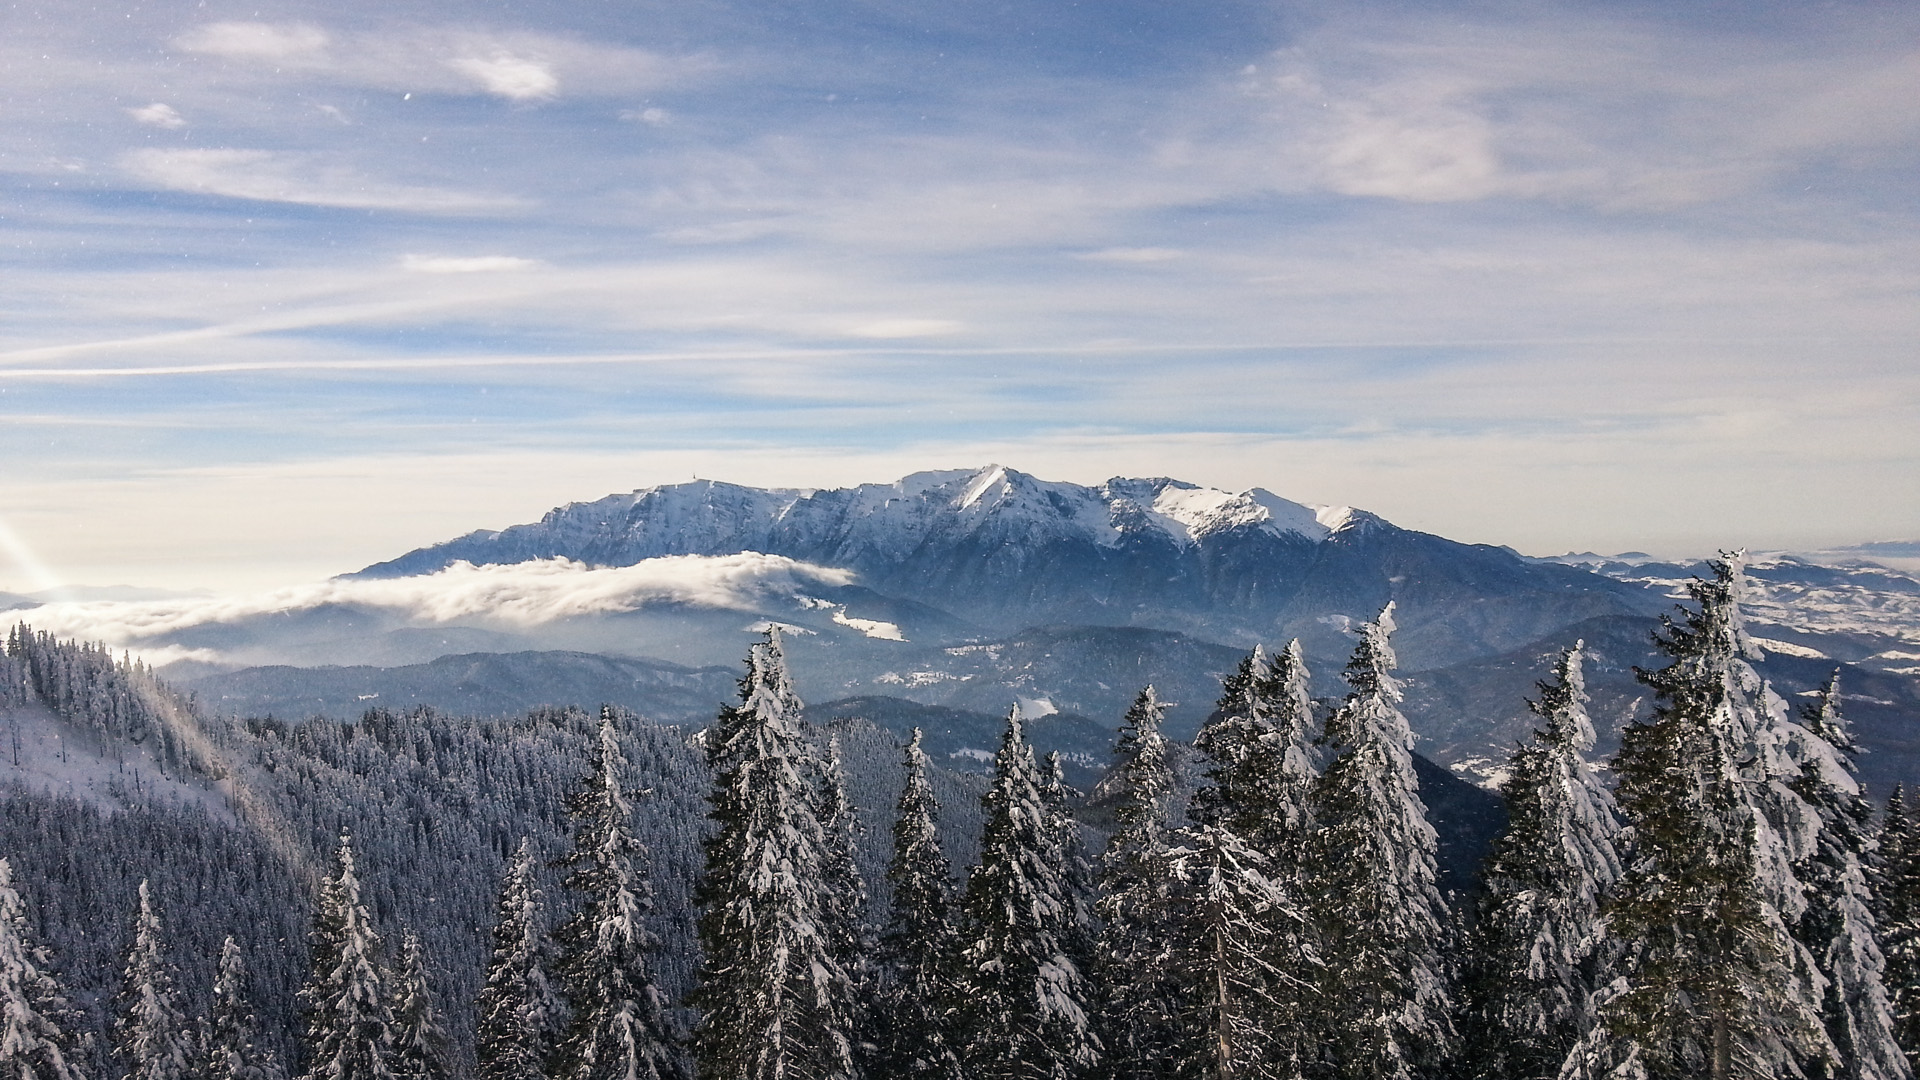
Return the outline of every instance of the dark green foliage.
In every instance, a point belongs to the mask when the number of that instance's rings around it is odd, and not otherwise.
[[[540,921],[541,890],[535,885],[535,863],[531,841],[523,838],[503,883],[492,935],[493,951],[486,970],[485,983],[475,1002],[477,1080],[544,1080],[544,1066],[558,1006],[544,972],[545,950]]]
[[[1544,724],[1529,743],[1516,747],[1501,789],[1507,801],[1509,827],[1494,846],[1483,870],[1484,892],[1466,954],[1462,999],[1460,1075],[1488,1080],[1555,1075],[1579,1039],[1594,1026],[1594,991],[1612,980],[1599,912],[1600,898],[1622,872],[1614,843],[1619,831],[1611,797],[1589,769],[1582,754],[1593,747],[1595,733],[1586,711],[1581,642],[1561,655],[1553,679],[1538,684],[1540,699],[1527,703]]]
[[[71,1010],[51,972],[49,952],[32,938],[25,901],[16,889],[10,860],[0,857],[0,1080],[85,1080],[85,1074],[78,1064]]]
[[[1289,1006],[1311,988],[1277,965],[1274,926],[1292,923],[1290,939],[1299,940],[1305,917],[1271,881],[1269,860],[1230,829],[1220,824],[1200,824],[1181,831],[1170,861],[1173,878],[1169,910],[1170,949],[1163,972],[1176,989],[1166,1064],[1170,1074],[1183,1080],[1285,1080],[1301,1075],[1301,1045],[1291,1025],[1298,1021]]]
[[[1606,910],[1614,936],[1629,946],[1623,964],[1627,984],[1599,1010],[1609,1043],[1592,1057],[1597,1066],[1633,1053],[1653,1078],[1786,1074],[1818,1055],[1824,1036],[1798,1003],[1791,956],[1794,945],[1765,896],[1758,872],[1759,817],[1751,805],[1740,767],[1741,735],[1734,725],[1735,663],[1741,648],[1733,566],[1718,561],[1713,580],[1696,580],[1688,587],[1698,609],[1684,609],[1682,621],[1668,620],[1655,642],[1672,660],[1666,668],[1639,673],[1658,698],[1653,719],[1628,726],[1615,762],[1620,810],[1633,832],[1633,853]]]
[[[152,906],[147,881],[141,881],[133,929],[114,1026],[116,1052],[121,1062],[123,1080],[184,1080],[196,1072],[193,1034],[176,998],[176,977],[167,956],[161,923]]]
[[[1067,1080],[1095,1066],[1099,1053],[1080,973],[1068,952],[1075,918],[1061,857],[1058,825],[1016,707],[1011,713],[996,759],[993,786],[982,800],[987,820],[980,847],[980,860],[969,876],[966,893],[962,982],[967,1020],[966,1075],[973,1080]]]
[[[393,973],[393,1030],[392,1063],[395,1080],[444,1080],[448,1075],[446,1056],[447,1033],[436,1010],[430,990],[426,961],[419,938],[410,929],[403,934],[399,961]]]
[[[1173,1075],[1177,1062],[1178,1025],[1184,1009],[1181,984],[1169,966],[1172,955],[1172,866],[1168,848],[1175,780],[1167,742],[1160,730],[1163,708],[1151,686],[1146,687],[1127,712],[1114,747],[1114,763],[1101,787],[1114,801],[1115,828],[1102,859],[1096,913],[1101,921],[1096,984],[1100,994],[1100,1034],[1105,1050],[1105,1069],[1117,1080],[1152,1080]]]
[[[867,887],[858,865],[859,843],[863,829],[848,795],[839,737],[830,735],[827,756],[820,769],[817,815],[825,838],[824,860],[821,868],[823,927],[829,955],[847,977],[831,985],[841,998],[832,1011],[847,1020],[849,1035],[868,1026],[862,1015],[863,1005],[870,997],[873,974],[868,964]]]
[[[1335,755],[1313,786],[1311,803],[1317,827],[1311,842],[1312,888],[1309,901],[1323,962],[1311,1019],[1319,1033],[1309,1074],[1334,1080],[1399,1080],[1440,1067],[1453,1039],[1447,981],[1442,959],[1450,917],[1436,887],[1435,836],[1420,798],[1410,752],[1411,734],[1398,707],[1401,691],[1391,674],[1395,661],[1390,641],[1392,605],[1373,623],[1360,627],[1361,640],[1344,672],[1351,691],[1327,721],[1322,741]]]
[[[956,1014],[961,1002],[956,973],[958,943],[950,898],[949,864],[941,848],[936,824],[937,808],[928,775],[928,763],[917,727],[904,751],[905,780],[893,829],[893,853],[886,876],[892,899],[888,921],[876,945],[872,1002],[868,1020],[873,1053],[866,1073],[877,1080],[889,1077],[924,1077],[930,1080],[961,1080]]]
[[[393,1020],[389,993],[392,975],[385,969],[382,942],[363,899],[351,844],[343,835],[338,852],[336,873],[323,884],[309,941],[312,969],[301,996],[306,1007],[304,1080],[392,1080]]]
[[[582,777],[567,806],[574,825],[573,849],[562,862],[570,871],[564,884],[578,897],[578,908],[557,934],[562,951],[555,971],[571,1009],[571,1021],[555,1049],[553,1075],[559,1080],[671,1080],[680,1074],[665,1013],[665,998],[653,980],[650,958],[659,941],[645,924],[653,898],[642,868],[648,852],[632,834],[632,811],[624,785],[627,763],[620,749],[611,707],[602,709],[594,764]]]
[[[714,783],[709,798],[712,833],[705,845],[706,867],[696,891],[704,965],[693,1001],[704,1013],[694,1035],[699,1074],[707,1080],[838,1080],[853,1072],[853,1018],[847,1010],[849,975],[836,958],[827,926],[830,908],[822,893],[829,841],[817,814],[820,796],[818,753],[805,734],[777,631],[769,631],[766,641],[752,647],[738,705],[726,707],[704,737]]]
[[[271,1052],[259,1045],[257,1020],[249,1001],[249,982],[242,952],[232,936],[223,941],[212,991],[212,1005],[203,1034],[205,1080],[278,1080],[279,1068]]]
[[[1896,787],[1888,802],[1879,835],[1879,868],[1875,876],[1878,922],[1884,948],[1885,962],[1884,978],[1891,1004],[1896,1039],[1912,1070],[1920,1073],[1920,834],[1907,807],[1903,789]]]
[[[1805,885],[1807,904],[1794,935],[1811,952],[1827,985],[1821,1004],[1821,1018],[1839,1059],[1836,1075],[1847,1080],[1905,1080],[1911,1071],[1897,1043],[1894,1020],[1884,981],[1884,964],[1867,871],[1873,852],[1872,807],[1853,777],[1852,752],[1856,750],[1840,707],[1839,674],[1837,670],[1815,702],[1802,708],[1802,726],[1811,736],[1792,790],[1816,813],[1820,825],[1813,850],[1794,863],[1795,876]]]

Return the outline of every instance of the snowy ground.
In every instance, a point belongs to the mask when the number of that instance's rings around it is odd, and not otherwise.
[[[121,809],[136,801],[155,798],[200,805],[216,818],[231,820],[232,813],[222,793],[209,787],[165,777],[147,748],[125,746],[101,747],[91,739],[77,733],[46,706],[36,703],[20,708],[0,707],[0,784],[68,794],[107,809]]]

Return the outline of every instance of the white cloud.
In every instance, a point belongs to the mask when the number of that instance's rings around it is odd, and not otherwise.
[[[1500,24],[1401,16],[1391,23],[1334,20],[1242,76],[1242,89],[1271,108],[1264,140],[1274,183],[1411,202],[1451,202],[1506,196],[1636,209],[1671,210],[1755,190],[1769,179],[1835,151],[1907,148],[1920,125],[1920,53],[1890,37],[1883,45],[1835,38],[1789,54],[1761,38],[1703,40],[1654,22],[1629,18],[1574,18],[1542,11],[1531,17]]]
[[[132,118],[141,123],[167,129],[177,129],[186,126],[186,120],[178,111],[168,104],[158,102],[142,107],[125,109]]]
[[[1176,249],[1153,247],[1112,247],[1079,254],[1077,258],[1090,261],[1129,264],[1147,264],[1167,262],[1182,258],[1186,253]]]
[[[132,151],[121,160],[125,170],[137,179],[171,190],[264,201],[344,208],[463,215],[499,213],[524,206],[522,200],[433,187],[396,184],[369,177],[320,155],[249,149],[154,149]]]
[[[320,28],[304,23],[275,24],[246,21],[224,21],[205,25],[186,32],[175,39],[175,44],[183,49],[235,59],[264,61],[283,63],[299,61],[313,63],[323,58],[330,40],[329,35]]]
[[[401,259],[401,266],[407,270],[420,273],[451,274],[482,273],[530,269],[541,265],[537,260],[505,255],[479,256],[432,256],[408,254]]]
[[[715,65],[701,57],[669,57],[648,50],[603,44],[568,35],[528,31],[492,32],[454,26],[387,26],[374,30],[332,33],[306,23],[215,22],[176,36],[174,45],[187,51],[249,64],[262,75],[317,77],[341,84],[407,93],[488,94],[516,102],[536,102],[556,97],[564,83],[574,95],[619,96],[647,93],[704,73]]]
[[[668,110],[657,107],[648,107],[640,110],[624,110],[619,115],[622,120],[638,122],[653,126],[665,126],[672,123],[672,116]]]
[[[535,101],[551,99],[559,93],[559,81],[550,68],[542,62],[504,52],[496,52],[486,57],[464,56],[448,60],[448,66],[471,79],[489,93],[515,101]]]
[[[831,616],[834,622],[857,630],[868,637],[881,640],[906,641],[898,625],[891,622],[858,618],[847,615],[844,609],[836,609]]]
[[[851,584],[851,573],[780,557],[749,552],[725,556],[672,556],[647,560],[631,566],[597,569],[563,558],[504,565],[474,566],[463,561],[433,574],[392,579],[330,581],[241,596],[180,598],[153,601],[54,603],[20,613],[38,629],[126,648],[168,644],[171,637],[200,627],[235,623],[263,616],[287,617],[333,605],[375,609],[410,625],[445,625],[466,622],[526,629],[575,617],[623,613],[661,602],[751,613],[770,600],[795,600],[812,588]],[[883,633],[885,624],[849,625],[871,634]]]
[[[1365,104],[1345,107],[1339,129],[1323,148],[1322,170],[1326,186],[1341,194],[1390,198],[1418,202],[1444,202],[1482,198],[1497,190],[1501,169],[1491,144],[1492,128],[1485,119],[1466,110],[1424,107],[1402,111],[1389,111]]]
[[[904,339],[948,335],[960,329],[960,324],[952,320],[925,318],[886,318],[857,324],[848,328],[848,333],[855,337],[874,339]]]

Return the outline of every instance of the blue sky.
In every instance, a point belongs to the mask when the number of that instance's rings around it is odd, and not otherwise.
[[[822,487],[997,461],[1059,480],[1157,474],[1372,509],[1404,525],[1529,551],[1810,547],[1920,535],[1920,10],[1909,4],[1520,4],[1020,2],[208,3],[137,7],[27,1],[0,9],[0,589],[81,582],[231,589],[313,580],[471,529],[529,520],[556,503],[696,476]]]

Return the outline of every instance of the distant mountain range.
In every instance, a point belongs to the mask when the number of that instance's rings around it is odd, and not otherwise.
[[[1506,548],[1462,544],[1398,527],[1362,509],[1300,505],[1258,488],[1238,494],[1166,478],[1110,480],[1096,487],[1046,481],[1006,467],[919,473],[895,482],[821,491],[752,488],[710,481],[655,487],[555,509],[537,523],[476,532],[368,567],[350,578],[371,579],[421,575],[455,564],[506,564],[560,557],[595,566],[626,566],[666,556],[717,556],[753,551],[849,571],[860,585],[880,596],[951,617],[933,636],[954,639],[1051,624],[1149,627],[1239,646],[1300,636],[1312,651],[1341,651],[1348,621],[1373,617],[1389,600],[1396,602],[1400,649],[1407,662],[1423,665],[1508,649],[1585,617],[1654,611],[1645,592],[1575,567],[1531,561]]]
[[[834,490],[762,489],[700,480],[560,506],[537,522],[464,535],[314,586],[244,599],[183,598],[36,608],[22,617],[64,635],[102,638],[174,663],[165,673],[217,711],[295,717],[425,703],[456,712],[506,714],[544,703],[615,701],[662,721],[701,723],[728,694],[751,631],[784,625],[801,693],[814,702],[893,700],[996,716],[1017,700],[1035,718],[1059,715],[1064,749],[1093,756],[1137,689],[1151,681],[1170,702],[1169,731],[1189,736],[1210,712],[1222,678],[1252,646],[1301,638],[1320,697],[1337,698],[1355,624],[1394,602],[1409,716],[1430,758],[1485,783],[1533,724],[1524,702],[1558,650],[1584,638],[1604,754],[1622,724],[1650,708],[1632,669],[1658,663],[1649,634],[1701,566],[1666,563],[1641,553],[1535,558],[1401,528],[1363,509],[1298,504],[1260,489],[1235,493],[1159,477],[1076,486],[994,466]],[[1861,769],[1877,788],[1919,779],[1920,579],[1865,559],[1864,548],[1826,561],[1772,556],[1753,562],[1745,608],[1768,657],[1762,669],[1791,700],[1838,668],[1865,746]]]

